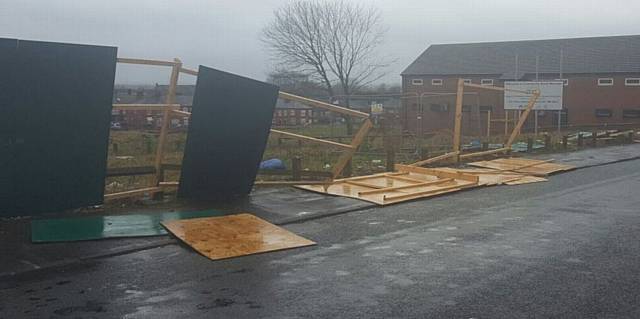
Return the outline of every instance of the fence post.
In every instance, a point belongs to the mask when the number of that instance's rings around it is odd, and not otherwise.
[[[547,133],[546,135],[545,133],[545,149],[549,150],[553,148],[552,147],[551,135]]]
[[[118,155],[118,143],[113,143],[112,146],[113,153],[114,155]]]
[[[489,142],[482,142],[482,145],[481,150],[484,151],[488,150],[489,146]]]
[[[529,137],[527,139],[527,152],[529,153],[533,151],[533,138]]]
[[[565,134],[562,138],[562,146],[564,150],[567,150],[568,146],[568,136],[566,135]]]
[[[386,150],[386,170],[390,172],[394,171],[395,163],[395,152],[393,148],[391,147]]]
[[[577,145],[578,147],[582,147],[583,145],[583,137],[582,133],[578,133],[577,138]]]
[[[627,140],[628,143],[633,143],[634,137],[634,132],[632,129],[632,131],[628,133]]]
[[[592,146],[595,147],[597,146],[597,131],[593,131],[592,134]]]
[[[297,181],[301,180],[301,169],[302,171],[301,158],[298,156],[294,156],[292,159],[292,180]]]

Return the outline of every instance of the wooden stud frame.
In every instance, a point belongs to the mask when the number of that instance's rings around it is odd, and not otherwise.
[[[165,147],[172,117],[190,116],[191,112],[184,112],[179,109],[180,105],[175,103],[176,91],[180,73],[197,76],[198,71],[182,67],[182,62],[177,58],[172,61],[155,60],[131,58],[117,58],[117,63],[167,67],[172,69],[165,104],[114,104],[112,108],[120,110],[142,110],[163,111],[162,122],[154,164],[155,170],[154,184],[145,188],[109,194],[104,194],[105,201],[123,198],[140,196],[162,192],[165,187],[174,187],[178,184],[164,182],[162,171]],[[256,185],[285,185],[308,184],[327,184],[340,175],[366,137],[373,124],[369,118],[369,114],[292,94],[280,91],[279,98],[299,102],[313,107],[320,108],[345,115],[364,119],[363,123],[350,144],[345,144],[272,129],[270,133],[305,141],[340,148],[345,150],[332,172],[332,179],[327,181],[294,181],[256,182]]]
[[[452,152],[411,164],[411,166],[419,166],[437,162],[445,159],[454,158],[457,164],[462,159],[482,156],[510,151],[513,143],[520,133],[522,127],[540,95],[538,89],[532,92],[520,90],[508,89],[501,87],[481,85],[469,83],[464,83],[464,79],[458,79],[457,86],[455,115],[454,122],[453,145]],[[464,87],[470,87],[474,88],[498,91],[508,91],[522,93],[531,95],[527,105],[506,142],[503,148],[460,155],[461,127],[462,108],[464,92]],[[507,121],[505,117],[505,123]],[[506,123],[505,130],[506,132]]]

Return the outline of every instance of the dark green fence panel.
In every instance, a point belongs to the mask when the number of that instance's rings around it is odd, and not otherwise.
[[[14,63],[7,76],[14,81],[9,105],[14,111],[10,118],[14,124],[13,141],[10,152],[13,159],[12,168],[12,196],[0,199],[0,216],[27,215],[70,209],[102,203],[108,146],[109,125],[111,116],[111,106],[118,48],[18,40],[15,49],[1,48],[9,54],[12,49],[15,54]],[[3,70],[7,66],[4,61],[0,61]]]
[[[251,191],[267,141],[271,125],[272,117],[279,90],[277,86],[209,68],[200,65],[193,103],[193,107],[183,161],[178,194],[181,198],[204,199],[220,199],[247,194]]]

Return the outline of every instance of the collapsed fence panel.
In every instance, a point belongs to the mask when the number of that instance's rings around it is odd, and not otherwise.
[[[16,40],[14,46],[0,45],[1,54],[12,56],[9,60],[0,59],[0,67],[3,71],[2,77],[11,81],[12,85],[0,91],[3,112],[7,110],[14,128],[9,139],[9,151],[1,156],[10,157],[12,195],[0,198],[0,215],[20,215],[62,210],[98,204],[102,203],[103,198],[113,91],[115,76],[117,48],[110,47]]]
[[[178,192],[180,198],[205,199],[224,198],[229,196],[246,195],[251,191],[267,141],[278,94],[278,87],[270,84],[209,68],[200,65],[193,103],[193,107],[185,149]]]
[[[396,165],[397,172],[376,174],[367,176],[341,179],[333,181],[333,183],[325,185],[301,185],[296,187],[307,190],[321,193],[354,198],[371,202],[381,205],[385,205],[458,191],[466,188],[478,186],[479,178],[475,176],[456,172],[449,172],[444,170],[423,168],[405,165]]]

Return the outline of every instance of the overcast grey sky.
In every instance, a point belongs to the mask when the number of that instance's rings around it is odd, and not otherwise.
[[[74,0],[0,0],[0,37],[108,45],[119,46],[119,57],[162,59],[182,58],[185,66],[195,68],[200,64],[263,80],[271,68],[270,60],[258,37],[262,28],[271,19],[273,10],[287,3],[283,0]],[[380,53],[398,60],[390,68],[383,82],[399,84],[399,73],[431,44],[441,43],[474,42],[592,36],[640,34],[640,0],[591,1],[587,0],[438,0],[354,0],[373,4],[381,9],[385,24],[389,28],[384,45],[380,47]],[[118,83],[166,83],[169,75],[167,70],[133,66],[118,66]]]

